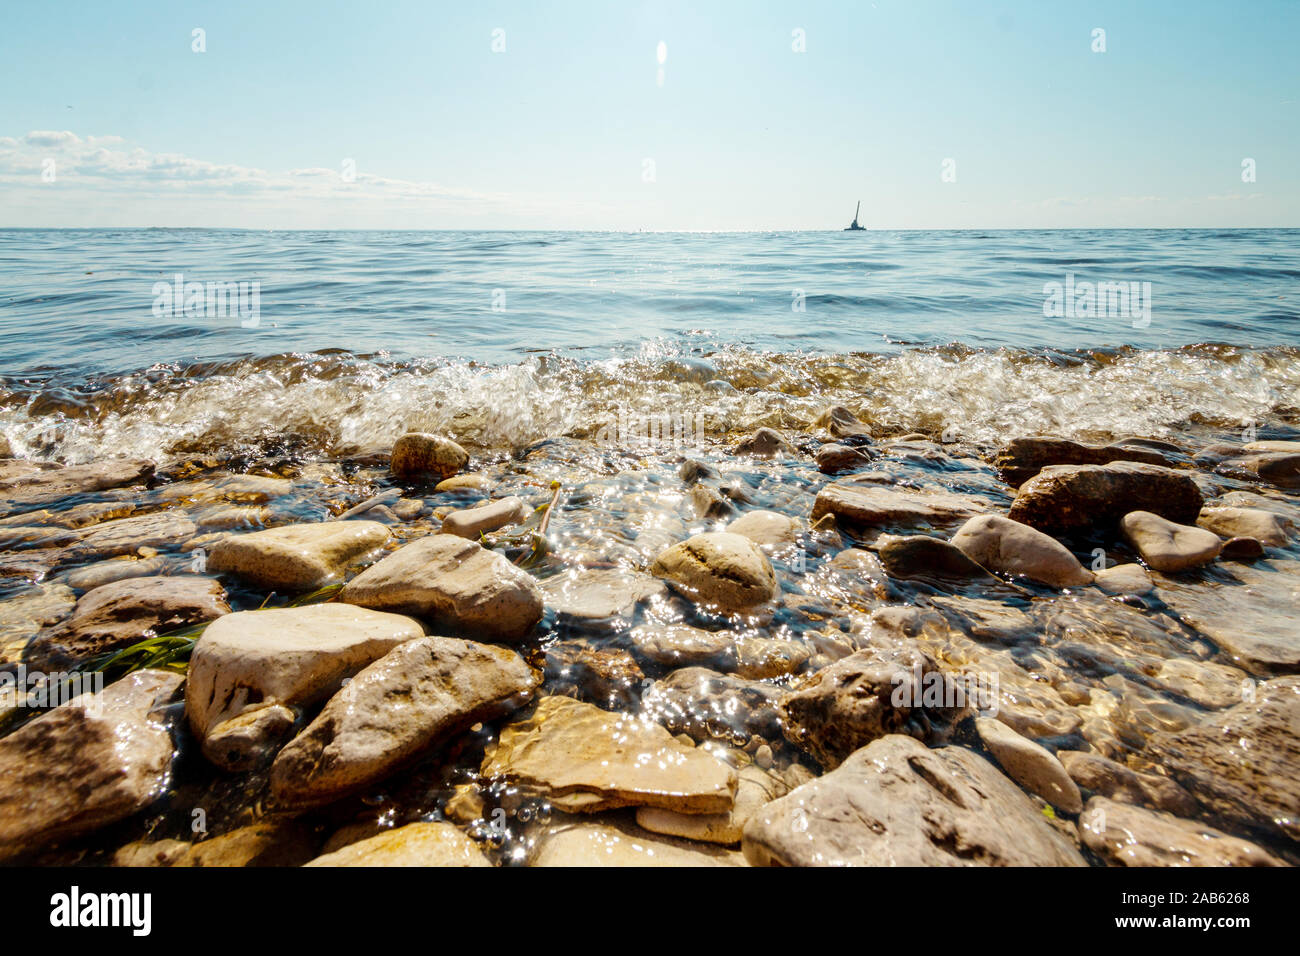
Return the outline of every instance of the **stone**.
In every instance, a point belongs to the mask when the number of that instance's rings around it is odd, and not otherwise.
[[[1151,593],[1154,588],[1152,580],[1145,568],[1135,563],[1123,563],[1101,570],[1094,573],[1094,584],[1107,594],[1141,596]]]
[[[1086,846],[1110,865],[1150,867],[1191,866],[1283,866],[1287,865],[1257,845],[1228,834],[1202,823],[1178,818],[1170,814],[1112,801],[1102,797],[1093,797],[1078,823],[1079,833]]]
[[[778,432],[772,428],[762,427],[740,442],[732,452],[737,455],[749,455],[766,458],[781,457],[797,457],[797,450]]]
[[[796,673],[804,667],[812,656],[812,652],[808,645],[797,641],[762,638],[750,638],[737,645],[737,657],[735,671],[740,677],[751,680],[761,680],[781,677]]]
[[[97,562],[80,569],[68,573],[62,579],[70,588],[85,592],[120,580],[158,575],[164,573],[171,565],[165,557],[156,556],[149,558],[139,558],[119,557]]]
[[[196,643],[191,656],[186,687],[186,709],[189,725],[200,741],[204,754],[217,765],[230,770],[250,769],[264,763],[287,736],[302,710],[331,696],[348,679],[401,643],[424,636],[420,623],[405,617],[332,602],[299,607],[238,612],[223,616],[208,626]]]
[[[543,616],[543,595],[532,575],[513,565],[501,554],[454,535],[433,534],[407,544],[352,579],[339,594],[340,601],[361,606],[417,616],[434,626],[468,638],[511,643],[526,639]]]
[[[16,462],[0,472],[0,515],[6,515],[31,506],[48,503],[76,494],[86,494],[146,482],[154,475],[154,462],[142,459],[109,459],[88,464],[65,467],[42,467],[29,462]]]
[[[178,576],[130,578],[88,591],[79,599],[71,617],[42,633],[28,647],[27,660],[53,666],[63,666],[123,648],[151,636],[212,620],[230,611],[222,586],[210,577]]]
[[[340,578],[349,565],[383,546],[390,538],[389,529],[379,522],[350,520],[297,524],[229,537],[218,542],[212,549],[206,564],[210,572],[228,573],[261,587],[297,591],[314,590]]]
[[[690,487],[689,496],[696,515],[709,520],[719,520],[727,518],[734,513],[735,507],[718,489],[706,484],[695,484]]]
[[[549,692],[569,694],[609,709],[627,710],[635,707],[639,700],[644,675],[630,653],[621,649],[592,647],[579,641],[560,641],[547,648],[545,659],[545,676]]]
[[[444,517],[440,529],[442,533],[455,535],[477,541],[484,534],[525,521],[531,515],[531,510],[518,496],[511,496],[472,508],[453,511]]]
[[[652,832],[702,842],[730,845],[740,844],[745,824],[756,812],[771,801],[785,795],[791,789],[780,775],[765,770],[753,762],[740,768],[737,772],[738,781],[734,806],[730,812],[717,814],[686,814],[655,807],[639,807],[636,812],[637,825]]]
[[[399,437],[393,447],[390,463],[391,474],[401,479],[432,480],[439,482],[456,475],[468,466],[469,456],[465,449],[450,439],[428,433],[410,432]]]
[[[76,599],[74,592],[64,584],[49,582],[30,587],[0,602],[0,663],[18,662],[28,643],[45,627],[56,623],[74,611]]]
[[[938,526],[950,524],[984,509],[983,503],[970,497],[939,491],[899,491],[876,485],[846,481],[828,485],[817,494],[810,518],[815,522],[824,515],[831,514],[851,528],[910,526]]]
[[[987,570],[967,556],[965,552],[946,541],[926,535],[907,535],[903,536],[884,534],[877,539],[874,545],[884,568],[891,577],[903,579],[918,578],[948,579],[979,578],[992,579]]]
[[[289,867],[302,865],[315,856],[316,842],[308,828],[294,820],[268,818],[256,823],[191,844],[175,840],[129,844],[115,853],[113,860],[114,866],[225,867]]]
[[[1079,814],[1083,808],[1082,798],[1078,788],[1058,759],[1050,752],[1038,744],[1022,736],[1000,721],[981,716],[974,722],[981,740],[1008,776],[1052,805],[1070,814]]]
[[[655,682],[642,696],[643,712],[677,734],[685,734],[698,741],[720,738],[742,745],[754,735],[774,742],[782,739],[782,718],[777,706],[787,691],[774,685],[715,672],[703,667],[684,667]]]
[[[1166,467],[1170,463],[1167,457],[1154,449],[1130,445],[1091,446],[1063,439],[1042,437],[1016,438],[997,452],[993,462],[1003,480],[1017,488],[1047,465],[1102,465],[1117,461],[1143,462]]]
[[[720,610],[724,613],[743,613],[772,602],[779,595],[779,588],[767,557],[755,543],[743,535],[726,532],[713,532],[696,535],[667,549],[658,556],[651,567],[651,573],[665,579],[691,601]]]
[[[687,459],[678,467],[678,475],[684,483],[691,484],[704,480],[717,481],[721,476],[716,469],[704,462],[694,459]]]
[[[268,503],[290,494],[293,489],[293,483],[287,479],[248,474],[238,474],[215,480],[201,480],[177,482],[159,488],[154,493],[160,501],[169,502],[182,501],[189,504],[222,501],[250,503]]]
[[[1114,527],[1127,513],[1143,509],[1180,524],[1194,522],[1204,501],[1200,489],[1188,473],[1154,465],[1126,462],[1117,462],[1107,465],[1065,465],[1047,466],[1020,487],[1007,517],[1049,534],[1059,534]]]
[[[164,792],[169,780],[174,745],[164,709],[185,679],[179,674],[147,669],[134,672],[96,693],[82,694],[27,723],[0,741],[0,776],[6,782],[0,790],[0,857],[9,857],[56,841],[78,836],[126,818],[152,804]]]
[[[1222,545],[1218,535],[1204,529],[1178,524],[1146,511],[1134,511],[1124,517],[1120,525],[1122,533],[1150,568],[1167,573],[1179,572],[1208,563],[1218,556]]]
[[[1145,805],[1181,816],[1194,816],[1200,811],[1196,800],[1172,779],[1152,773],[1141,773],[1100,755],[1076,751],[1060,751],[1057,757],[1078,787],[1119,802]]]
[[[725,671],[733,669],[736,662],[735,640],[729,632],[716,632],[679,624],[645,624],[633,629],[628,636],[635,654],[651,663],[667,668],[702,667]]]
[[[729,533],[743,535],[767,551],[773,550],[797,543],[802,527],[801,521],[773,511],[752,511],[731,522],[725,530]]]
[[[577,569],[566,571],[543,580],[540,586],[546,605],[556,612],[558,625],[599,630],[626,630],[630,625],[639,604],[661,598],[666,595],[665,585],[651,574],[623,568],[593,570]]]
[[[1260,682],[1255,689],[1255,699],[1206,715],[1200,723],[1178,732],[1160,731],[1149,737],[1146,756],[1196,797],[1206,810],[1222,819],[1300,841],[1300,688],[1300,677],[1286,677]]]
[[[1012,646],[1021,645],[1039,631],[1039,626],[1029,615],[1019,608],[996,601],[962,596],[945,597],[933,596],[930,602],[942,610],[949,621],[976,640],[982,642],[992,642]]]
[[[309,867],[488,867],[492,865],[474,842],[453,825],[445,822],[417,822],[353,843],[331,853],[327,853],[305,864]]]
[[[528,702],[540,681],[519,655],[509,649],[446,637],[429,636],[403,642],[363,669],[332,697],[311,724],[280,751],[271,768],[271,791],[277,804],[294,808],[328,803],[380,781],[419,754],[473,724],[497,718]]]
[[[554,825],[538,837],[537,845],[528,862],[531,867],[691,867],[746,866],[744,859],[738,852],[650,833],[623,821],[602,818],[599,822],[567,822]]]
[[[979,515],[968,520],[951,539],[951,544],[981,566],[997,572],[1014,576],[1022,576],[1054,588],[1081,587],[1093,582],[1094,577],[1066,547],[1048,535],[1029,526],[999,515]]]
[[[476,491],[486,493],[490,491],[494,483],[489,477],[481,473],[467,473],[457,475],[444,479],[437,484],[433,490],[437,493]]]
[[[1263,452],[1226,460],[1220,463],[1215,469],[1219,473],[1234,477],[1260,481],[1285,489],[1300,489],[1300,454],[1292,452]]]
[[[1290,440],[1257,440],[1243,445],[1241,450],[1250,453],[1277,453],[1300,454],[1300,441]]]
[[[815,758],[826,770],[834,769],[851,754],[877,738],[904,733],[922,740],[943,737],[968,711],[963,694],[914,641],[874,642],[869,646],[806,677],[781,702],[785,738]]]
[[[827,443],[818,447],[814,455],[819,471],[826,474],[836,474],[862,467],[870,463],[871,459],[869,454],[861,448],[838,443]]]
[[[1224,560],[1244,562],[1253,562],[1263,557],[1265,552],[1262,543],[1254,538],[1242,536],[1229,539],[1223,542],[1219,555]]]
[[[1081,866],[1085,863],[1071,843],[1047,821],[1027,796],[984,758],[967,749],[951,746],[931,750],[913,738],[890,734],[851,754],[839,767],[759,809],[744,828],[742,850],[751,865],[815,866]]]
[[[114,556],[140,553],[142,548],[166,548],[176,546],[196,532],[198,526],[186,516],[174,511],[166,511],[103,522],[93,526],[82,534],[80,539],[59,553],[59,563],[65,565],[109,558]]]
[[[1226,539],[1238,537],[1251,537],[1268,547],[1285,547],[1289,539],[1290,522],[1279,514],[1258,508],[1204,506],[1195,522],[1198,526]]]
[[[498,739],[485,756],[481,770],[484,776],[499,778],[544,797],[559,810],[587,813],[627,806],[653,806],[690,813],[722,813],[732,809],[737,781],[735,771],[704,751],[682,744],[660,726],[632,716],[615,714],[567,697],[547,696],[539,700],[533,713],[502,728]]]
[[[821,413],[816,420],[815,424],[826,429],[834,438],[847,438],[870,439],[870,430],[851,410],[842,405],[835,405],[828,408]]]

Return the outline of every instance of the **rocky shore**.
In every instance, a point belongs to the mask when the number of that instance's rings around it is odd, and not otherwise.
[[[340,459],[182,457],[164,462],[116,459],[71,466],[0,457],[0,862],[164,866],[1294,865],[1300,847],[1300,441],[1108,436],[1094,444],[1031,435],[979,446],[924,433],[892,434],[837,405],[803,434],[767,427],[697,447],[618,445],[569,434],[508,451],[412,431],[389,448]]]

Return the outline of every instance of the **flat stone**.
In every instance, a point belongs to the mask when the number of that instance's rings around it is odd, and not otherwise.
[[[363,669],[330,699],[316,719],[278,754],[271,768],[272,794],[278,804],[297,808],[330,802],[380,781],[417,755],[474,723],[495,719],[527,702],[540,682],[537,674],[511,649],[451,638],[430,636],[405,641]]]
[[[780,592],[771,566],[766,556],[756,544],[742,535],[725,532],[714,532],[696,535],[669,548],[660,554],[651,567],[651,573],[667,580],[688,598],[700,604],[716,608],[724,613],[742,613],[772,602]]]
[[[740,844],[745,825],[752,816],[765,805],[789,792],[790,788],[781,776],[750,763],[737,770],[738,781],[734,806],[730,812],[717,814],[686,814],[660,808],[639,807],[636,812],[637,825],[652,832],[702,842],[730,845]]]
[[[462,471],[468,466],[469,455],[459,444],[447,438],[429,433],[409,432],[398,438],[393,447],[390,463],[391,473],[398,478],[442,481]]]
[[[1121,522],[1121,532],[1150,568],[1167,573],[1179,572],[1208,563],[1218,556],[1222,545],[1218,535],[1204,529],[1175,523],[1149,512],[1135,511],[1126,515]]]
[[[990,763],[970,750],[951,746],[932,750],[910,737],[891,734],[853,753],[835,770],[760,808],[744,828],[742,850],[752,865],[815,866],[1080,866],[1085,864],[1071,843],[1047,821],[1026,795]]]
[[[860,468],[870,463],[871,457],[864,449],[839,443],[827,443],[818,447],[814,455],[819,471],[826,474],[836,474]]]
[[[1103,529],[1115,526],[1127,514],[1136,510],[1148,511],[1175,522],[1185,524],[1195,521],[1203,502],[1202,492],[1187,472],[1142,463],[1117,462],[1107,465],[1063,465],[1047,466],[1020,487],[1007,517],[1049,534],[1067,533],[1095,528]]]
[[[1154,686],[1191,700],[1205,708],[1218,709],[1242,702],[1249,690],[1254,687],[1254,682],[1240,669],[1212,662],[1183,658],[1170,658],[1163,661],[1158,671],[1148,677]]]
[[[1077,814],[1083,809],[1082,799],[1078,788],[1058,759],[1050,752],[1038,744],[1027,739],[996,719],[981,717],[975,720],[976,729],[983,743],[1005,772],[1016,782],[1066,813]]]
[[[1107,464],[1114,461],[1133,461],[1165,466],[1170,464],[1169,460],[1158,451],[1140,446],[1124,445],[1091,446],[1060,438],[1029,437],[1014,439],[996,454],[994,464],[1002,478],[1016,488],[1048,465]]]
[[[1259,440],[1244,444],[1241,449],[1248,453],[1269,453],[1300,454],[1300,441],[1288,440]]]
[[[713,632],[687,625],[673,624],[645,624],[632,630],[628,636],[635,653],[643,659],[663,667],[673,668],[698,666],[723,670],[732,670],[736,662],[735,640],[729,632]]]
[[[1029,526],[999,515],[980,515],[967,521],[951,539],[951,544],[981,566],[1005,574],[1024,577],[1055,588],[1078,587],[1092,583],[1094,577],[1066,547],[1048,535]]]
[[[1141,596],[1151,593],[1154,588],[1152,580],[1145,568],[1135,563],[1126,563],[1112,566],[1094,573],[1094,584],[1105,593],[1122,595]]]
[[[701,667],[684,667],[655,682],[643,695],[643,711],[675,733],[684,733],[698,741],[721,737],[743,745],[754,735],[774,742],[782,739],[782,718],[777,706],[787,691],[774,685],[723,674]]]
[[[706,867],[747,865],[740,853],[716,847],[654,834],[624,822],[603,820],[599,822],[564,823],[553,826],[538,838],[538,846],[528,861],[534,867]]]
[[[798,520],[776,512],[768,511],[752,511],[731,522],[726,529],[728,533],[743,535],[766,550],[778,549],[797,542],[803,524]]]
[[[76,600],[74,592],[64,584],[51,582],[36,585],[0,602],[0,663],[17,662],[29,642],[44,628],[57,622],[73,612]]]
[[[1258,683],[1254,699],[1208,715],[1198,724],[1177,733],[1161,731],[1149,737],[1147,757],[1164,769],[1211,813],[1244,826],[1261,828],[1300,841],[1300,698],[1300,677],[1283,677]]]
[[[59,555],[59,563],[64,564],[80,563],[123,555],[139,553],[142,548],[165,548],[177,546],[196,532],[198,526],[186,516],[176,511],[166,511],[108,521],[90,527],[76,543],[65,548]]]
[[[1199,810],[1196,800],[1172,779],[1152,773],[1141,773],[1100,755],[1076,751],[1060,751],[1058,758],[1074,782],[1083,789],[1119,802],[1144,805],[1182,816],[1194,816]]]
[[[407,544],[352,579],[340,592],[339,601],[376,609],[414,615],[425,620],[436,629],[447,629],[461,636],[488,641],[517,642],[528,636],[543,616],[543,595],[534,578],[498,553],[455,535],[433,534]]]
[[[62,579],[68,586],[80,591],[88,591],[124,579],[160,575],[171,566],[166,558],[156,556],[149,558],[120,557],[104,560],[67,573]]]
[[[420,624],[409,618],[332,602],[301,607],[238,612],[221,617],[206,628],[192,651],[186,687],[186,708],[189,724],[210,760],[227,769],[249,769],[266,761],[285,738],[302,710],[335,694],[346,678],[351,677],[401,643],[424,636]]]
[[[154,462],[142,459],[109,459],[88,464],[66,467],[43,467],[26,462],[14,462],[0,472],[0,516],[35,505],[47,503],[76,494],[91,493],[146,482],[154,475]]]
[[[452,824],[441,822],[417,822],[353,843],[331,853],[324,854],[304,865],[311,867],[490,867],[490,863],[475,843]]]
[[[522,522],[530,516],[531,510],[518,496],[511,496],[472,508],[456,510],[444,516],[440,531],[445,534],[451,534],[477,541],[484,534]]]
[[[546,605],[556,612],[558,625],[605,630],[629,628],[639,604],[663,597],[667,593],[664,584],[652,575],[624,568],[594,570],[572,569],[543,580],[540,586]]]
[[[1229,459],[1220,463],[1215,470],[1229,476],[1261,481],[1285,489],[1300,489],[1300,454],[1292,452],[1263,452]]]
[[[467,473],[455,475],[438,482],[434,489],[435,493],[442,493],[460,491],[474,491],[489,492],[495,483],[489,477],[481,473]]]
[[[121,679],[98,693],[83,694],[40,716],[0,740],[0,774],[6,783],[0,790],[0,857],[6,857],[98,829],[142,810],[162,795],[168,781],[174,746],[165,713],[161,710],[171,699],[184,679],[180,674],[143,669]]]
[[[874,543],[882,565],[891,577],[903,579],[918,578],[949,579],[978,578],[993,579],[988,571],[951,543],[926,535],[900,535],[882,534]]]
[[[230,611],[221,584],[209,577],[179,576],[129,578],[91,590],[82,596],[68,619],[40,634],[28,648],[28,660],[49,665],[65,665],[121,649],[153,635],[212,620]]]
[[[235,502],[265,504],[291,494],[294,482],[286,479],[250,474],[229,475],[214,481],[206,479],[171,483],[156,489],[153,493],[159,501],[168,502],[183,501],[190,504],[217,502]]]
[[[1203,823],[1180,819],[1170,814],[1094,797],[1089,802],[1078,823],[1080,836],[1089,849],[1112,865],[1145,867],[1196,866],[1287,866],[1283,862],[1253,843],[1227,834]]]
[[[539,793],[558,809],[573,812],[593,812],[625,806],[654,806],[691,813],[722,813],[732,809],[737,781],[733,770],[704,751],[681,744],[662,727],[631,716],[614,714],[566,697],[550,696],[540,699],[532,715],[503,727],[497,742],[486,754],[481,771],[487,777],[501,777],[520,787]]]
[[[939,491],[898,491],[885,487],[865,483],[841,482],[826,486],[816,496],[810,519],[815,522],[824,515],[831,514],[851,527],[937,526],[950,524],[985,509],[984,503],[970,497]]]
[[[737,455],[749,455],[766,458],[781,457],[797,457],[797,451],[780,433],[771,428],[761,427],[738,444],[732,452]]]
[[[383,546],[390,539],[390,531],[381,523],[370,521],[331,521],[290,525],[226,538],[215,544],[208,558],[207,567],[210,572],[229,573],[262,587],[295,591],[314,590],[340,578],[350,564]]]
[[[1254,538],[1267,547],[1285,547],[1289,539],[1290,522],[1277,513],[1256,508],[1204,506],[1201,511],[1196,522],[1199,527],[1206,529],[1225,539],[1242,536]]]
[[[265,819],[260,822],[190,844],[176,839],[128,844],[113,855],[113,866],[198,868],[215,867],[291,867],[303,865],[315,855],[316,843],[308,827],[290,819]]]

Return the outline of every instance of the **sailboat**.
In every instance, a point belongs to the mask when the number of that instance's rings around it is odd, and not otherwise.
[[[859,199],[854,218],[850,226],[845,228],[843,231],[866,231],[865,228],[858,223],[858,216],[860,212],[860,207],[861,203]]]

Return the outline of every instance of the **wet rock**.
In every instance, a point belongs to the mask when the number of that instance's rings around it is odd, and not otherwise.
[[[678,474],[682,481],[689,484],[705,480],[718,480],[720,476],[718,471],[708,464],[695,459],[687,459],[678,467]]]
[[[726,532],[715,532],[696,535],[663,551],[651,566],[651,573],[667,580],[690,600],[716,608],[725,613],[738,613],[750,611],[775,599],[780,592],[771,566],[763,551],[746,536]]]
[[[1223,543],[1220,553],[1220,557],[1225,560],[1248,562],[1256,561],[1264,556],[1264,546],[1256,539],[1242,536],[1229,539]]]
[[[123,648],[153,635],[212,620],[230,611],[223,587],[214,579],[196,576],[169,576],[126,579],[91,590],[80,598],[70,618],[38,636],[28,648],[28,661],[61,666]]]
[[[1211,662],[1180,658],[1169,658],[1162,662],[1159,670],[1149,676],[1150,683],[1170,693],[1185,697],[1206,708],[1217,709],[1240,703],[1255,685],[1241,669]]]
[[[419,623],[408,618],[332,602],[302,607],[239,612],[225,616],[210,624],[196,643],[187,672],[186,707],[188,721],[209,760],[229,770],[248,769],[263,763],[289,734],[301,710],[331,696],[344,681],[403,642],[424,636]]]
[[[1142,462],[1166,467],[1171,463],[1166,456],[1151,448],[1129,445],[1090,446],[1059,438],[1028,437],[1014,439],[995,455],[994,464],[1002,478],[1014,487],[1018,487],[1045,467],[1051,465],[1102,465],[1117,461]]]
[[[1222,546],[1218,535],[1204,529],[1174,523],[1150,512],[1134,511],[1124,517],[1120,525],[1123,535],[1139,553],[1147,565],[1155,570],[1170,573],[1186,570],[1209,562],[1218,556]]]
[[[717,489],[709,485],[701,484],[691,486],[689,495],[697,517],[713,520],[726,518],[735,512],[734,505]]]
[[[942,579],[979,578],[991,579],[989,572],[951,543],[926,535],[912,535],[906,536],[882,535],[874,542],[881,562],[891,577],[904,579],[922,577]]]
[[[745,827],[742,848],[751,865],[818,866],[1083,866],[1083,861],[1071,843],[1046,820],[1024,793],[981,756],[958,746],[931,750],[910,737],[891,734],[855,752],[835,770],[800,787],[759,810]]]
[[[0,602],[0,663],[18,661],[28,643],[45,627],[56,623],[73,611],[76,599],[72,590],[61,583],[43,583],[27,589]]]
[[[1241,449],[1248,453],[1273,453],[1300,454],[1300,441],[1290,440],[1259,440],[1244,444]]]
[[[1250,537],[1269,547],[1283,547],[1287,546],[1290,523],[1282,515],[1262,509],[1239,507],[1204,506],[1197,520],[1197,525],[1227,539],[1238,537]]]
[[[537,846],[529,860],[529,865],[535,867],[706,867],[747,865],[740,854],[717,847],[654,834],[615,817],[602,819],[598,822],[564,822],[551,827],[539,837]]]
[[[294,591],[310,591],[338,579],[350,563],[383,546],[389,539],[391,532],[381,523],[369,521],[332,521],[292,525],[224,538],[212,547],[207,564],[209,572],[229,573],[261,587]]]
[[[529,635],[543,615],[543,596],[535,580],[500,554],[453,535],[434,534],[407,544],[351,580],[339,593],[339,600],[347,603],[421,617],[437,628],[447,628],[463,636],[490,641],[516,642]]]
[[[1037,623],[1021,609],[995,601],[961,596],[949,597],[936,596],[931,599],[932,603],[943,610],[947,618],[965,633],[982,642],[992,642],[1013,646],[1023,643],[1039,629]]]
[[[997,515],[980,515],[967,521],[951,539],[951,544],[980,565],[991,570],[1010,575],[1022,575],[1040,583],[1059,588],[1083,586],[1092,583],[1094,575],[1082,566],[1070,551],[1052,537],[1022,523]]]
[[[729,533],[742,535],[769,552],[797,542],[802,528],[801,521],[773,511],[752,511],[733,521],[725,529]]]
[[[163,548],[176,545],[196,532],[197,526],[186,516],[173,510],[104,522],[93,526],[74,544],[67,547],[59,554],[59,562],[66,565],[137,553],[143,548]]]
[[[1151,593],[1154,587],[1151,577],[1143,567],[1132,562],[1116,565],[1094,573],[1094,584],[1104,592],[1110,594],[1141,596]]]
[[[331,853],[324,854],[304,865],[311,867],[490,867],[490,863],[475,843],[452,824],[441,822],[417,822],[353,843]]]
[[[641,827],[652,832],[696,841],[729,845],[740,843],[745,824],[762,807],[789,792],[790,788],[781,776],[750,763],[737,770],[738,781],[734,806],[730,812],[717,814],[685,814],[660,808],[641,807],[636,810],[636,821]]]
[[[68,586],[80,591],[88,591],[120,580],[158,575],[167,570],[170,565],[167,559],[162,557],[143,558],[139,559],[118,557],[94,563],[83,568],[67,573],[63,580]]]
[[[479,473],[456,474],[437,483],[434,489],[435,493],[478,491],[486,493],[490,491],[494,483],[488,476]]]
[[[634,652],[643,659],[663,667],[673,668],[698,666],[726,671],[734,668],[736,661],[735,641],[729,632],[711,632],[687,625],[650,623],[633,629],[628,636]]]
[[[66,467],[42,467],[29,462],[12,462],[4,469],[0,470],[0,515],[6,515],[33,505],[47,503],[76,494],[90,493],[147,482],[154,475],[154,462],[141,459],[108,459],[88,464]]]
[[[871,461],[869,454],[860,448],[837,443],[830,443],[819,446],[815,453],[815,460],[820,471],[826,474],[835,474],[852,470],[862,467]]]
[[[749,455],[766,458],[781,457],[790,458],[798,456],[797,450],[780,433],[770,428],[764,427],[758,429],[738,444],[732,452],[737,455]]]
[[[607,648],[595,648],[578,641],[562,641],[550,646],[546,651],[545,672],[548,689],[553,693],[568,693],[610,709],[626,710],[634,707],[640,700],[640,687],[645,675],[627,650]]]
[[[806,677],[780,704],[786,739],[813,756],[824,768],[833,769],[854,752],[877,738],[903,733],[924,740],[943,737],[968,711],[963,693],[939,669],[934,660],[912,642],[876,643]]]
[[[403,479],[443,481],[464,470],[469,463],[469,455],[458,443],[446,438],[428,433],[410,432],[400,437],[394,444],[390,464],[391,474]]]
[[[280,751],[270,770],[273,799],[282,806],[299,807],[327,803],[377,782],[442,740],[480,721],[495,719],[529,701],[540,679],[513,650],[446,637],[420,637],[400,644],[366,667],[333,696],[309,726]]]
[[[315,855],[317,842],[307,827],[291,819],[267,819],[260,822],[191,844],[175,840],[128,844],[113,855],[114,866],[225,867],[289,867],[303,865]]]
[[[1286,866],[1282,862],[1257,845],[1225,833],[1202,823],[1181,819],[1169,814],[1112,801],[1102,797],[1093,797],[1078,823],[1079,833],[1087,847],[1112,865],[1149,867],[1154,866]]]
[[[996,719],[982,717],[975,720],[976,729],[983,743],[1008,776],[1052,805],[1070,814],[1078,814],[1083,808],[1082,799],[1078,788],[1058,759],[1050,752],[1038,744],[1027,739]]]
[[[624,568],[593,570],[573,569],[545,579],[540,586],[547,606],[555,610],[558,625],[598,630],[624,630],[631,625],[638,604],[660,598],[666,594],[666,588],[661,581],[649,574]]]
[[[486,777],[501,777],[527,791],[538,793],[560,810],[586,813],[626,806],[653,806],[690,813],[722,813],[732,809],[737,781],[733,770],[704,751],[683,745],[662,727],[631,716],[614,714],[566,697],[550,696],[540,699],[532,715],[503,727],[497,742],[486,754],[481,770]]]
[[[683,733],[698,741],[720,738],[742,745],[754,735],[774,742],[782,739],[782,718],[777,706],[786,691],[773,685],[714,672],[703,667],[686,667],[675,671],[651,686],[643,696],[643,712],[663,724],[675,734]]]
[[[167,785],[173,752],[169,721],[163,710],[185,678],[177,674],[143,669],[123,678],[98,693],[83,694],[28,723],[0,741],[0,774],[6,783],[0,790],[0,857],[10,856],[49,843],[92,831],[135,814],[157,800]]]
[[[1227,476],[1260,481],[1285,489],[1300,489],[1300,454],[1289,452],[1274,452],[1253,454],[1238,458],[1232,458],[1222,462],[1214,470]]]
[[[189,504],[223,501],[264,504],[289,495],[294,487],[292,481],[259,475],[241,474],[226,477],[215,481],[201,480],[178,482],[164,486],[153,492],[159,501],[168,503],[182,501]]]
[[[953,523],[984,509],[984,504],[970,497],[944,492],[911,490],[903,492],[876,485],[846,481],[825,486],[817,495],[811,514],[813,522],[828,513],[852,528],[929,525],[939,526]]]
[[[851,410],[841,405],[836,405],[828,408],[821,413],[816,420],[815,424],[827,430],[833,437],[840,438],[852,437],[870,439],[870,430]]]
[[[518,496],[511,496],[472,508],[453,511],[443,518],[440,532],[474,540],[487,533],[525,521],[532,512]]]
[[[760,638],[752,638],[737,645],[737,660],[734,671],[741,677],[752,680],[760,680],[781,677],[795,673],[802,669],[813,654],[807,645],[796,641]]]
[[[1177,733],[1159,732],[1148,739],[1148,756],[1202,803],[1207,810],[1220,818],[1300,840],[1300,723],[1300,677],[1285,677],[1258,683],[1255,699],[1206,716],[1201,723]]]
[[[1143,509],[1181,525],[1195,521],[1204,500],[1195,480],[1185,472],[1148,464],[1118,462],[1107,465],[1070,465],[1048,466],[1021,486],[1009,511],[1009,518],[1052,535],[1088,529],[1114,527],[1127,513]]]
[[[1194,816],[1199,810],[1196,800],[1173,780],[1153,773],[1141,773],[1100,755],[1076,751],[1060,751],[1057,757],[1075,783],[1085,790],[1116,801],[1148,806],[1182,816]]]

